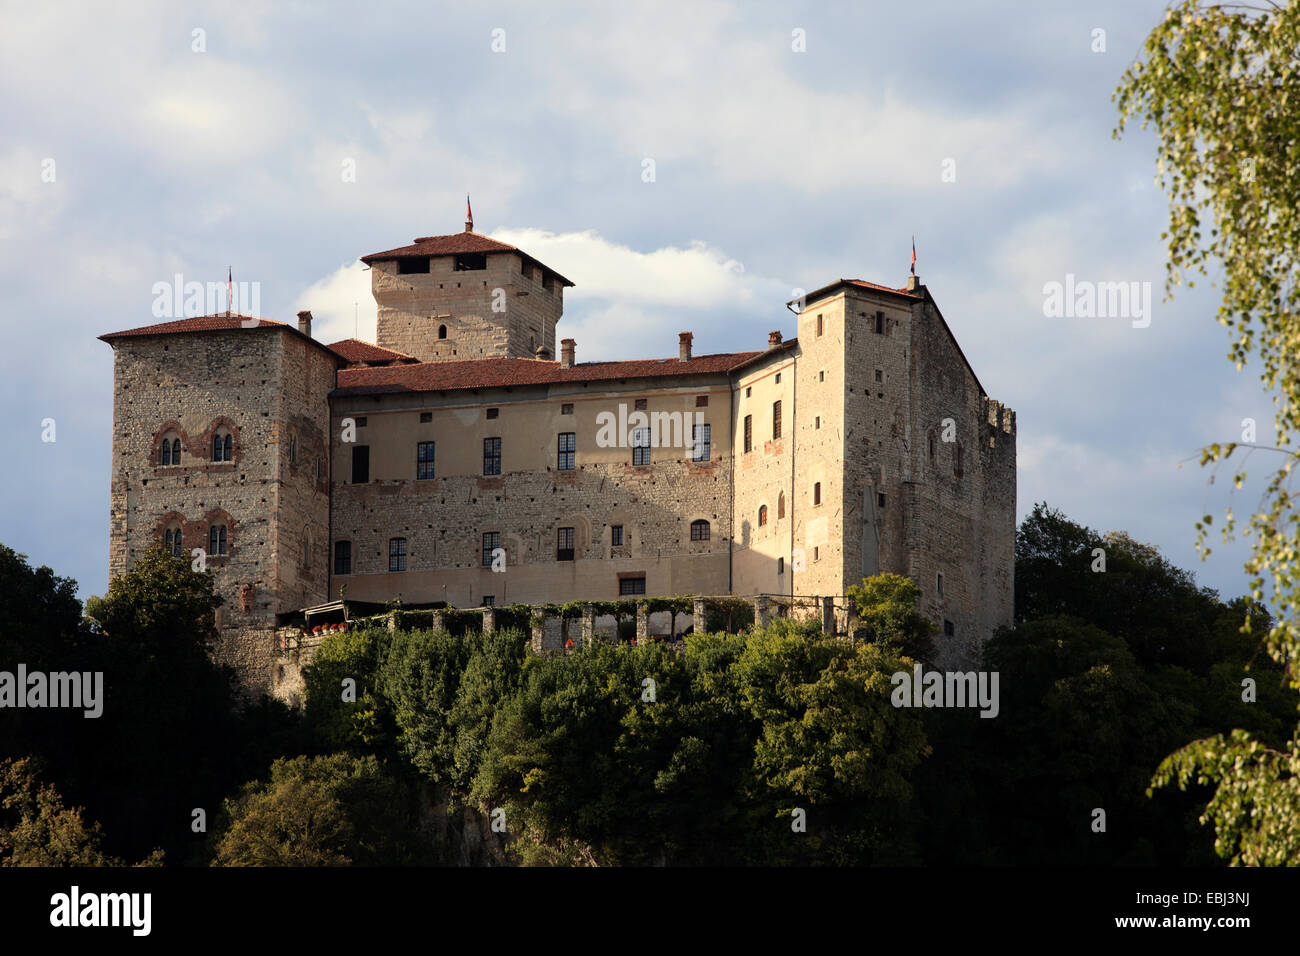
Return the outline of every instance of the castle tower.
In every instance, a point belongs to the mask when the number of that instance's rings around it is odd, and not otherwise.
[[[497,357],[553,359],[556,353],[556,325],[563,311],[563,288],[574,283],[517,248],[472,232],[472,222],[467,221],[464,233],[416,238],[414,244],[362,257],[372,271],[372,291],[378,306],[377,344],[429,362]]]

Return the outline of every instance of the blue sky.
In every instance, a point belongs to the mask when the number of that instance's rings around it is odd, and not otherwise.
[[[325,342],[354,334],[373,340],[374,306],[358,256],[462,228],[465,192],[472,193],[477,230],[517,244],[572,279],[560,332],[577,340],[577,361],[675,355],[678,331],[694,330],[696,353],[764,348],[770,328],[794,333],[784,300],[844,276],[901,286],[916,235],[918,268],[990,395],[1018,411],[1019,515],[1041,499],[1094,528],[1129,531],[1228,596],[1244,591],[1245,543],[1221,544],[1204,564],[1195,555],[1193,522],[1228,503],[1225,480],[1210,488],[1193,457],[1206,442],[1239,440],[1242,418],[1255,418],[1261,443],[1273,440],[1272,405],[1253,368],[1234,370],[1212,290],[1199,286],[1163,303],[1165,199],[1154,181],[1155,139],[1135,128],[1117,142],[1111,93],[1165,7],[1153,0],[1089,3],[723,3],[696,0],[648,5],[538,3],[29,5],[0,32],[0,268],[4,284],[3,435],[9,466],[0,471],[0,541],[80,582],[83,597],[107,587],[112,351],[96,335],[151,322],[152,286],[181,272],[188,280],[260,282],[262,315],[284,321],[311,307]],[[1081,280],[1152,282],[1156,308],[1146,329],[1119,318],[1046,318],[1043,287],[1069,273]],[[41,442],[43,419],[55,419],[57,441]]]

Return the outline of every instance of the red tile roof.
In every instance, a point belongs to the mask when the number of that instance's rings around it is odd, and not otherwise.
[[[902,296],[909,299],[920,300],[925,296],[919,291],[910,291],[905,288],[894,288],[858,279],[842,279],[808,293],[803,298],[805,304],[821,298],[846,285],[897,296]],[[799,300],[789,300],[792,303]]]
[[[256,318],[257,325],[244,326],[243,322],[256,317],[236,313],[220,314],[188,318],[134,328],[98,336],[102,341],[109,341],[118,338],[198,332],[235,330],[249,328],[279,327],[297,331],[292,325],[271,320]]]
[[[407,392],[418,392],[605,381],[663,376],[722,375],[760,356],[763,352],[738,352],[694,357],[689,362],[680,362],[677,358],[585,363],[564,369],[558,362],[533,359],[492,358],[383,367],[341,369],[338,374],[338,386],[331,394],[335,396]]]
[[[516,247],[473,232],[463,232],[442,236],[417,237],[413,244],[361,257],[361,261],[368,265],[373,262],[415,257],[451,255],[465,253],[482,253],[487,254],[516,253],[528,261],[551,273],[566,286],[574,286],[573,282]]]
[[[350,364],[359,365],[402,364],[418,363],[419,359],[401,352],[388,349],[354,338],[349,338],[326,346],[341,356]]]

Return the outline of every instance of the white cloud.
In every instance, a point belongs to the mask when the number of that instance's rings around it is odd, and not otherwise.
[[[296,296],[293,312],[308,309],[313,312],[313,338],[326,344],[353,337],[373,343],[376,339],[377,306],[371,293],[370,272],[360,261],[341,267],[311,285]]]

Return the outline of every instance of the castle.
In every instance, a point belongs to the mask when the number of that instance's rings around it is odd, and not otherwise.
[[[912,275],[903,289],[843,278],[805,295],[795,306],[796,338],[772,331],[764,349],[695,356],[690,332],[680,332],[676,357],[580,363],[574,339],[555,340],[568,279],[515,247],[476,233],[466,230],[365,256],[378,306],[377,345],[350,339],[327,345],[312,338],[310,311],[292,325],[231,312],[169,321],[100,336],[115,350],[110,576],[121,574],[149,547],[159,543],[180,556],[200,549],[226,603],[218,610],[217,658],[235,666],[249,691],[274,690],[282,647],[275,630],[308,609],[339,600],[470,607],[679,594],[836,595],[880,570],[907,574],[920,585],[922,611],[938,624],[941,661],[969,661],[995,628],[1012,620],[1016,485],[1014,412],[988,397],[926,287]]]

